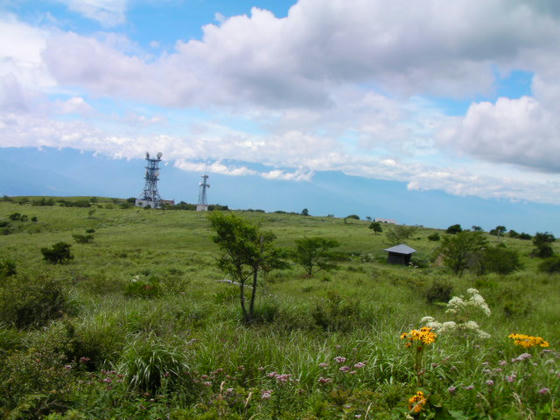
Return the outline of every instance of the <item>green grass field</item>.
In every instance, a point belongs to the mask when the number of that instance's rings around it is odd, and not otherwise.
[[[437,262],[439,242],[426,239],[435,229],[419,228],[406,243],[417,250],[416,259],[423,268],[387,265],[384,249],[389,246],[384,233],[374,236],[366,221],[255,212],[237,213],[276,235],[278,247],[293,248],[297,238],[316,236],[338,240],[344,257],[337,270],[305,277],[303,268],[294,264],[261,277],[257,294],[257,321],[247,326],[241,322],[238,287],[222,281],[228,277],[217,268],[218,250],[205,214],[190,211],[152,210],[121,208],[118,200],[98,199],[89,207],[34,206],[0,201],[0,220],[10,223],[0,238],[0,260],[14,261],[17,274],[2,278],[0,318],[0,413],[6,418],[91,419],[95,418],[188,419],[278,419],[491,418],[497,419],[560,418],[560,275],[538,273],[539,259],[530,257],[532,242],[486,235],[491,243],[502,242],[519,253],[523,268],[509,275],[488,274],[455,276]],[[440,321],[452,320],[444,302],[427,303],[426,293],[435,284],[451,284],[453,296],[465,296],[469,288],[477,288],[491,310],[490,317],[475,311],[457,322],[473,320],[492,337],[484,339],[463,330],[438,335],[434,343],[423,346],[419,365],[416,342],[408,349],[400,333],[423,327],[419,320],[428,315]],[[60,241],[70,243],[74,258],[67,264],[47,264],[40,250]],[[511,332],[543,337],[551,346],[525,348],[514,345]],[[16,327],[14,319],[44,319],[54,301],[58,305],[48,321]],[[84,234],[87,229],[95,229],[93,243],[75,243],[72,234]],[[28,216],[27,221],[11,221],[8,217],[16,212]],[[409,400],[420,390],[423,394],[414,407]],[[555,241],[553,248],[559,254],[560,247]]]

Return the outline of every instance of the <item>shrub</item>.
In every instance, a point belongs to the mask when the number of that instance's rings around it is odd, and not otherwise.
[[[350,214],[352,215],[349,215],[345,218],[348,219],[360,220],[360,217],[359,216],[355,214]]]
[[[487,272],[493,272],[501,274],[508,274],[522,267],[521,264],[518,253],[514,250],[508,249],[503,245],[499,245],[494,247],[489,247],[484,250],[481,265],[480,273]]]
[[[84,244],[85,243],[89,243],[93,242],[94,236],[91,234],[81,235],[83,234],[73,234],[72,236],[76,243]]]
[[[22,217],[22,215],[20,213],[16,212],[17,213],[13,213],[8,216],[10,220],[15,221],[20,221]]]
[[[338,293],[330,291],[327,295],[327,299],[318,303],[312,312],[313,319],[316,325],[326,331],[347,331],[351,330],[359,320],[360,316],[360,306],[359,301],[345,301]]]
[[[162,292],[162,288],[160,282],[156,277],[152,276],[148,279],[142,279],[138,276],[134,276],[128,283],[126,288],[125,295],[131,297],[153,298],[160,296]]]
[[[554,253],[552,248],[550,244],[555,241],[555,237],[550,233],[546,232],[542,233],[538,232],[540,233],[536,233],[533,239],[533,244],[535,245],[535,249],[532,251],[532,255],[541,258],[546,258],[551,257]]]
[[[7,277],[12,276],[16,274],[16,265],[12,260],[8,260],[6,259],[1,261],[0,262],[0,279]]]
[[[5,285],[0,292],[0,321],[4,322],[9,325],[19,328],[39,327],[46,324],[48,321],[62,317],[66,313],[71,313],[75,312],[75,308],[68,298],[60,283],[53,280],[34,280],[14,278]]]
[[[431,241],[438,241],[440,240],[440,236],[439,233],[436,232],[428,236],[428,239]]]
[[[142,391],[155,392],[164,385],[173,387],[181,382],[185,382],[189,377],[189,368],[184,353],[177,350],[164,343],[155,337],[151,335],[147,337],[139,337],[127,347],[123,353],[119,366],[119,371],[124,375],[126,380],[131,388],[137,390]]]
[[[538,268],[540,272],[551,273],[556,273],[560,272],[560,256],[554,256],[545,260],[540,264]]]
[[[446,233],[451,234],[456,234],[462,231],[462,228],[460,224],[455,224],[450,226],[449,226],[446,231]]]
[[[425,294],[427,299],[428,303],[441,302],[447,302],[451,299],[453,291],[453,287],[451,283],[447,281],[443,280],[437,280],[437,279],[432,282],[431,286],[427,289]]]
[[[311,277],[314,271],[323,270],[327,271],[336,268],[334,261],[336,259],[336,255],[331,249],[337,247],[341,244],[335,240],[316,237],[309,238],[296,239],[296,248],[292,255],[295,262],[303,266],[307,276]]]
[[[45,260],[50,263],[55,264],[63,264],[68,262],[74,258],[70,251],[71,245],[67,243],[63,242],[58,242],[53,245],[52,248],[41,248],[41,251]]]

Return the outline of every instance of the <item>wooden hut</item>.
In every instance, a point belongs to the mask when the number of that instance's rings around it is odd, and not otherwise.
[[[392,264],[403,265],[409,265],[412,253],[417,251],[410,247],[405,244],[400,244],[384,250],[388,252],[388,263]]]

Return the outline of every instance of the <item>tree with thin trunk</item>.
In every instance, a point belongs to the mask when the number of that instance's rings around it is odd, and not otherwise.
[[[240,302],[244,321],[248,323],[254,319],[254,311],[259,272],[267,272],[275,268],[284,268],[283,252],[272,245],[276,235],[270,232],[264,232],[256,225],[234,214],[225,214],[218,212],[212,212],[207,216],[216,235],[212,238],[219,248],[222,254],[218,259],[218,267],[239,284],[240,292]],[[252,286],[248,309],[246,299],[246,285],[249,280]]]
[[[314,271],[323,270],[327,271],[337,267],[334,261],[338,256],[331,249],[337,247],[341,244],[335,240],[316,237],[304,238],[296,240],[296,248],[292,256],[295,262],[303,266],[308,277],[312,277]]]

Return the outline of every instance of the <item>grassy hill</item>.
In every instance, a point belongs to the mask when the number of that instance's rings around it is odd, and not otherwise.
[[[496,274],[456,276],[437,262],[439,242],[427,240],[435,229],[419,228],[406,243],[416,249],[416,267],[388,266],[384,249],[389,246],[385,234],[373,235],[366,221],[258,212],[237,213],[276,235],[276,246],[293,249],[297,238],[316,236],[339,240],[342,257],[337,270],[305,277],[303,268],[292,263],[287,269],[273,271],[261,279],[257,295],[257,323],[241,324],[237,286],[222,281],[227,277],[215,264],[219,253],[205,214],[190,211],[148,210],[127,207],[121,199],[64,198],[88,203],[89,207],[32,206],[33,196],[27,204],[0,201],[0,222],[6,222],[0,240],[0,260],[14,262],[17,274],[3,277],[0,300],[0,405],[6,418],[30,418],[50,415],[49,419],[114,418],[295,418],[404,418],[408,416],[449,418],[560,418],[556,403],[560,394],[560,299],[559,276],[536,272],[540,260],[531,256],[532,242],[486,235],[491,244],[502,243],[518,252],[524,268],[505,276]],[[416,343],[408,349],[400,334],[423,326],[419,320],[428,315],[439,321],[474,321],[492,337],[484,339],[465,330],[439,334],[435,342],[422,346],[422,366],[418,366]],[[452,296],[466,296],[468,288],[477,288],[492,311],[489,317],[474,308],[454,319],[444,301],[429,303],[426,295],[440,286],[452,287]],[[40,249],[61,241],[71,244],[74,257],[67,265],[45,263]],[[551,346],[525,348],[514,345],[511,332],[543,337]],[[92,243],[77,243],[72,236],[85,234],[94,229]],[[28,217],[25,221],[9,219],[14,212]],[[416,407],[408,400],[420,390]]]

